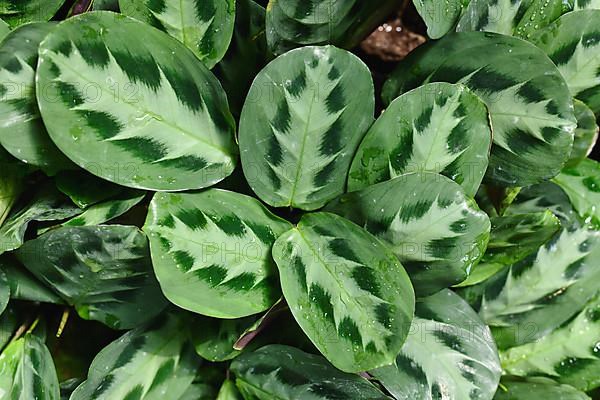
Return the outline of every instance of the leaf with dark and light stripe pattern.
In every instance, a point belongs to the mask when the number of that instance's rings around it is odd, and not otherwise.
[[[326,210],[337,213],[351,220],[389,244],[391,248],[408,272],[418,296],[425,296],[455,284],[462,282],[484,253],[490,232],[490,223],[486,214],[479,209],[474,201],[467,196],[459,185],[445,177],[434,173],[415,173],[405,175],[344,195],[327,206]]]
[[[492,137],[486,105],[476,96],[464,86],[444,83],[434,83],[422,86],[395,99],[371,127],[360,145],[352,163],[349,174],[348,189],[352,191],[411,172],[421,172],[426,171],[440,173],[459,183],[470,196],[474,196],[480,185],[488,165],[488,158]]]
[[[54,16],[66,0],[0,0],[0,17],[12,27],[15,27],[29,22],[42,21],[48,21]]]
[[[493,146],[486,178],[502,186],[525,186],[549,179],[558,174],[570,154],[576,122],[568,88],[558,69],[542,51],[530,43],[519,39],[492,33],[476,32],[452,33],[439,40],[421,46],[409,55],[392,74],[383,87],[384,100],[389,103],[397,96],[425,83],[439,81],[464,84],[485,101],[491,116],[493,135]]]
[[[179,400],[193,382],[198,367],[201,363],[188,340],[186,320],[166,313],[148,325],[130,331],[111,343],[98,353],[90,366],[87,378],[71,395],[70,400],[164,399]]]
[[[131,191],[125,191],[120,195],[107,201],[93,205],[87,209],[81,214],[68,220],[60,225],[65,226],[87,226],[103,224],[116,218],[124,214],[139,203],[144,199],[145,193],[141,193],[138,191],[133,190]]]
[[[11,292],[7,275],[3,267],[0,270],[0,315],[3,313],[7,306],[10,299]]]
[[[51,138],[63,152],[77,164],[93,174],[121,185],[152,190],[178,190],[203,188],[218,182],[231,173],[235,164],[237,150],[233,139],[234,125],[223,90],[217,80],[185,46],[168,35],[131,18],[109,12],[98,11],[79,15],[63,22],[47,36],[40,46],[40,57],[37,75],[37,88],[40,111]]]
[[[596,121],[596,118],[592,110],[582,102],[578,100],[574,100],[574,109],[578,124],[575,131],[573,148],[568,162],[566,166],[571,167],[575,166],[586,158],[592,151],[598,139],[599,131],[599,127]]]
[[[154,269],[164,293],[169,300],[180,307],[204,315],[220,318],[239,318],[267,310],[280,296],[277,280],[277,270],[270,255],[271,247],[276,238],[291,227],[289,223],[273,215],[256,199],[229,191],[211,189],[200,193],[180,194],[157,193],[152,200],[144,229],[149,236]]]
[[[208,68],[212,68],[224,55],[232,38],[235,14],[235,0],[119,0],[121,13],[145,22],[167,33],[186,45]]]
[[[18,258],[37,278],[51,287],[68,303],[74,306],[82,318],[99,321],[115,329],[126,329],[138,326],[160,313],[167,303],[152,272],[150,256],[146,236],[135,227],[114,225],[107,226],[63,227],[52,230],[33,240],[26,242],[17,252]]]
[[[413,0],[414,5],[419,14],[422,18],[427,26],[427,33],[430,38],[435,39],[439,39],[454,28],[459,19],[470,0],[448,0],[444,1],[434,0]]]
[[[191,333],[191,339],[194,345],[196,352],[204,359],[214,362],[223,362],[234,358],[240,354],[240,350],[234,349],[234,345],[247,328],[248,329],[258,319],[254,316],[251,316],[238,319],[219,319],[200,316],[194,316],[190,329]]]
[[[564,190],[581,219],[592,225],[597,229],[600,229],[600,163],[591,159],[585,159],[576,166],[571,168],[565,168],[553,181]]]
[[[392,363],[407,335],[414,308],[414,291],[405,270],[389,248],[375,237],[351,222],[337,215],[328,213],[313,213],[304,215],[298,225],[278,238],[273,247],[273,255],[278,266],[284,296],[296,320],[306,334],[326,358],[341,371],[358,372]]]
[[[574,2],[574,10],[591,9],[600,9],[600,0],[573,0]]]
[[[494,400],[531,400],[535,399],[562,400],[592,400],[585,393],[577,390],[571,386],[558,384],[552,380],[545,378],[530,378],[526,380],[507,378],[509,379],[502,379],[501,384],[496,393]]]
[[[370,371],[397,400],[435,400],[439,399],[458,400],[490,400],[496,390],[501,373],[500,363],[497,350],[489,329],[464,300],[449,290],[444,290],[436,295],[417,301],[415,315],[410,333],[394,364]]]
[[[58,304],[64,304],[64,301],[52,290],[37,279],[24,267],[18,263],[9,256],[4,255],[0,257],[0,273],[4,272],[7,278],[6,287],[10,292],[10,297],[14,299],[20,300]]]
[[[268,400],[328,400],[332,399],[389,400],[389,397],[385,395],[367,380],[357,375],[341,372],[328,363],[323,357],[307,353],[292,347],[280,345],[269,345],[255,351],[243,354],[234,360],[230,368],[236,377],[236,384],[245,399]]]
[[[252,84],[242,111],[239,138],[242,164],[246,178],[251,187],[262,200],[275,207],[290,206],[307,210],[317,209],[344,191],[346,175],[354,153],[365,132],[373,121],[374,103],[374,89],[369,70],[362,61],[349,52],[330,46],[320,47],[306,47],[288,52],[274,60],[261,71]]]

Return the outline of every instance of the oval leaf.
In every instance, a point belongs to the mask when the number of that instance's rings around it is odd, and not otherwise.
[[[152,201],[144,229],[149,236],[154,268],[162,289],[168,299],[180,307],[201,314],[219,318],[238,318],[267,310],[280,296],[276,279],[276,269],[270,253],[272,244],[279,235],[290,228],[289,223],[273,215],[258,200],[236,193],[215,189],[193,194],[157,194]]]
[[[568,196],[574,208],[585,223],[590,223],[598,229],[600,229],[600,163],[590,159],[585,159],[575,167],[564,169],[553,181],[563,189]]]
[[[487,109],[484,103],[464,86],[444,83],[435,83],[422,86],[399,97],[393,101],[368,131],[355,156],[351,166],[348,182],[348,189],[352,191],[399,176],[406,173],[426,171],[440,173],[461,184],[469,196],[474,196],[480,185],[488,165],[488,155],[492,138]]]
[[[273,255],[278,266],[284,296],[296,320],[306,334],[326,358],[336,367],[347,372],[358,372],[392,363],[407,335],[414,308],[414,293],[407,274],[392,252],[381,242],[363,229],[343,218],[330,213],[314,213],[304,215],[297,227],[280,236],[273,247]]]
[[[374,109],[374,89],[369,70],[357,57],[346,51],[330,46],[320,47],[306,47],[289,52],[273,61],[262,70],[253,82],[242,111],[239,136],[242,164],[246,178],[251,187],[262,200],[275,207],[290,206],[310,210],[319,208],[344,190],[346,175],[353,155],[363,135],[372,122]]]
[[[528,42],[499,34],[476,32],[465,32],[448,35],[438,41],[426,44],[410,54],[393,73],[384,86],[383,97],[388,104],[398,95],[419,86],[424,82],[444,81],[464,84],[485,101],[490,112],[494,136],[487,179],[504,186],[525,186],[545,180],[557,175],[568,157],[572,146],[575,120],[568,88],[558,70],[543,52]],[[519,68],[515,68],[515,60],[519,60]]]
[[[389,244],[395,254],[405,267],[410,276],[417,295],[426,296],[447,287],[462,282],[484,253],[489,236],[490,224],[487,215],[478,208],[474,201],[466,196],[460,186],[441,175],[430,173],[417,173],[404,175],[359,191],[344,195],[327,206],[327,210],[337,213],[353,221]]]
[[[462,13],[465,6],[469,4],[469,0],[452,0],[441,2],[438,0],[413,0],[416,10],[422,18],[427,26],[427,33],[430,38],[435,39],[439,39],[454,28]]]
[[[229,0],[119,0],[121,13],[145,22],[169,34],[181,42],[195,54],[208,68],[212,68],[224,55],[232,38],[235,13],[235,0]]]
[[[494,400],[522,400],[541,399],[564,400],[592,400],[585,393],[581,392],[570,386],[566,385],[561,385],[549,379],[539,378],[532,378],[525,381],[511,380],[502,380],[502,385],[496,393]]]
[[[598,139],[599,131],[599,127],[596,121],[596,118],[592,110],[582,102],[578,100],[574,100],[574,109],[577,120],[577,128],[575,131],[573,148],[567,166],[571,167],[575,166],[589,155],[592,151]]]
[[[195,316],[191,328],[191,337],[197,353],[204,359],[215,362],[220,362],[229,360],[234,358],[240,354],[239,350],[234,349],[235,343],[242,335],[256,320],[254,316],[244,318],[227,320],[201,317],[202,316]]]
[[[501,373],[497,350],[488,327],[483,322],[464,300],[449,290],[444,290],[436,295],[417,301],[414,319],[412,323],[411,331],[394,364],[370,372],[397,400],[465,399],[480,400],[491,399],[497,387]]]
[[[109,12],[98,11],[84,14],[65,20],[40,45],[40,59],[37,74],[37,92],[42,94],[38,99],[41,113],[51,138],[64,153],[79,166],[100,177],[125,186],[156,190],[177,190],[207,187],[221,180],[233,171],[237,151],[233,139],[234,123],[228,109],[225,94],[215,77],[177,40],[136,20]],[[82,30],[89,31],[88,35],[82,36]]]

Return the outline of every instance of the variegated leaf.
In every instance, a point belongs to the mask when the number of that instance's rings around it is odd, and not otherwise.
[[[0,174],[0,227],[1,227],[13,208],[22,192],[25,188],[25,178],[29,169],[13,157],[0,146],[0,167],[2,170],[2,174]],[[2,248],[0,245],[0,253]]]
[[[10,32],[10,27],[4,20],[0,19],[0,41],[2,41]]]
[[[572,0],[574,3],[574,10],[589,9],[600,9],[600,0]]]
[[[215,388],[210,385],[206,383],[198,382],[194,382],[188,388],[178,400],[215,400],[217,394]]]
[[[544,51],[552,60],[566,81],[572,95],[586,104],[598,115],[600,111],[600,10],[582,10],[565,14],[548,27],[536,33],[531,39],[533,43]]]
[[[470,0],[449,0],[445,1],[433,0],[413,0],[414,6],[424,21],[427,26],[427,33],[430,38],[435,39],[439,39],[447,33],[453,30],[463,12],[464,8],[468,5]]]
[[[400,7],[400,0],[342,0],[330,1],[308,0],[270,0],[267,7],[266,32],[270,50],[275,54],[282,54],[293,48],[308,45],[316,45],[331,44],[341,47],[350,48],[356,45],[393,11]]]
[[[9,289],[11,298],[21,300],[59,304],[64,304],[63,300],[52,290],[38,280],[22,266],[12,259],[4,255],[0,259],[0,273],[4,272],[7,279],[5,288]],[[0,292],[3,286],[0,285]]]
[[[435,295],[417,301],[415,315],[408,338],[393,365],[383,367],[370,372],[397,400],[433,400],[438,399],[459,400],[491,400],[499,382],[501,371],[498,353],[489,329],[464,300],[449,290],[445,290]]]
[[[108,12],[99,11],[78,15],[63,22],[41,43],[36,92],[45,94],[38,98],[41,114],[51,138],[63,152],[77,164],[93,174],[121,185],[156,190],[177,190],[207,187],[221,180],[233,171],[237,150],[233,141],[234,122],[229,112],[224,92],[216,79],[185,46],[168,35],[131,18]],[[90,35],[80,35],[84,28]]]
[[[22,161],[42,168],[50,174],[73,165],[58,149],[49,137],[40,116],[37,104],[35,90],[35,74],[38,58],[38,46],[48,33],[54,29],[55,23],[42,22],[23,25],[9,33],[0,46],[0,144],[13,156]]]
[[[326,361],[323,357],[306,353],[295,348],[281,345],[269,345],[250,353],[245,353],[234,360],[230,368],[236,377],[236,384],[245,399],[268,400],[315,400],[338,399],[382,400],[390,399],[368,381],[360,376],[339,371]]]
[[[457,31],[484,31],[512,35],[524,39],[528,39],[540,29],[546,26],[559,17],[567,8],[564,0],[471,0],[457,26]]]
[[[432,173],[414,173],[400,176],[394,179],[374,185],[362,190],[344,195],[327,206],[326,210],[337,213],[356,223],[389,244],[391,248],[409,274],[417,295],[426,296],[463,281],[484,253],[489,236],[490,228],[489,217],[477,207],[473,200],[466,196],[460,186],[446,177]]]
[[[243,400],[242,396],[232,380],[226,379],[223,383],[221,387],[217,396],[216,400]]]
[[[105,202],[93,205],[88,208],[81,214],[68,220],[60,225],[65,226],[89,226],[103,224],[116,218],[124,214],[143,200],[146,194],[138,191],[127,191],[114,198]]]
[[[101,10],[113,11],[115,12],[119,11],[119,0],[93,0],[92,5],[92,10],[96,11]]]
[[[242,111],[239,137],[242,165],[249,184],[259,197],[268,204],[278,207],[290,206],[307,210],[317,209],[344,191],[346,176],[353,155],[363,135],[373,121],[374,103],[374,89],[369,70],[357,57],[346,51],[330,46],[320,47],[306,47],[288,52],[274,60],[261,71],[252,84]]]
[[[492,33],[476,32],[463,32],[448,35],[438,41],[423,45],[409,55],[392,74],[383,87],[383,98],[388,104],[397,96],[424,83],[439,81],[464,84],[485,101],[490,112],[493,132],[493,146],[486,178],[503,186],[527,186],[556,176],[569,156],[576,124],[568,88],[558,70],[543,52],[530,43],[515,38]],[[517,68],[514,60],[519,60]]]
[[[535,399],[570,400],[592,400],[585,393],[581,392],[570,386],[566,385],[558,384],[552,380],[543,378],[531,378],[527,380],[503,379],[500,387],[497,391],[494,400],[531,400]]]
[[[190,328],[192,341],[197,353],[204,359],[215,362],[220,362],[229,360],[234,358],[240,354],[239,350],[234,349],[234,345],[243,333],[247,329],[256,321],[256,317],[252,316],[239,319],[231,319],[227,320],[211,318],[199,316],[195,316]]]
[[[3,313],[7,306],[10,299],[11,291],[7,275],[3,267],[0,271],[0,315]]]
[[[43,341],[31,333],[27,333],[21,338],[9,344],[0,355],[0,399],[15,400],[60,400],[59,385],[58,379],[54,364],[50,353]]]
[[[578,100],[574,100],[574,109],[578,124],[575,131],[573,148],[568,162],[567,163],[567,167],[573,167],[586,158],[592,151],[598,139],[599,127],[596,121],[596,118],[592,110],[582,102]]]
[[[341,371],[358,372],[392,363],[407,336],[414,309],[414,293],[408,276],[390,249],[375,237],[346,219],[330,213],[313,213],[304,215],[297,226],[279,237],[273,246],[273,255],[278,266],[284,296],[296,320],[306,334],[326,358]]]
[[[149,236],[154,268],[162,289],[168,299],[178,306],[200,314],[220,318],[237,318],[254,314],[269,308],[280,297],[275,266],[270,253],[272,244],[279,235],[291,227],[289,223],[273,215],[256,199],[232,192],[216,189],[192,194],[176,194],[158,193],[152,201],[144,229]]]
[[[563,189],[568,196],[574,208],[585,223],[590,223],[598,229],[600,229],[600,163],[590,159],[585,159],[575,167],[564,169],[553,181]]]
[[[348,182],[348,189],[353,191],[411,172],[421,172],[426,171],[440,173],[459,183],[465,190],[469,196],[474,196],[480,185],[488,165],[488,158],[492,137],[487,109],[484,103],[464,86],[444,83],[434,83],[422,86],[395,99],[388,107],[369,130],[360,145],[351,165]]]
[[[24,244],[17,252],[18,259],[39,279],[51,287],[68,303],[74,305],[81,318],[97,320],[115,329],[126,329],[135,327],[149,320],[162,311],[166,304],[152,271],[146,237],[136,227],[112,225],[110,226],[64,227],[58,228]]]
[[[120,11],[124,14],[145,22],[169,34],[181,42],[195,54],[208,68],[212,68],[224,55],[228,47],[232,37],[235,13],[235,0],[119,0]]]
[[[469,286],[482,282],[502,269],[522,260],[529,255],[535,252],[543,245],[551,239],[561,226],[559,219],[551,211],[547,210],[543,212],[524,214],[517,214],[494,217],[490,218],[491,224],[490,239],[485,254],[466,280],[457,287]]]
[[[120,186],[94,176],[83,170],[75,170],[61,171],[55,177],[56,186],[60,191],[66,195],[80,208],[87,208],[90,206],[109,199],[123,192],[124,188]]]
[[[559,186],[552,182],[546,182],[541,184],[530,186],[522,189],[516,198],[505,211],[505,215],[514,215],[544,212],[550,211],[559,218],[562,226],[580,225],[580,221],[572,206],[568,197],[564,191]]]
[[[525,377],[530,376],[544,376],[569,385],[583,391],[589,391],[600,386],[600,299],[597,295],[591,302],[572,319],[555,330],[538,339],[534,342],[511,348],[500,354],[504,371],[508,374]]]
[[[40,21],[48,21],[56,14],[65,1],[63,0],[0,0],[0,17],[12,27],[15,27],[29,22]]]
[[[71,395],[70,400],[163,399],[178,400],[191,385],[200,362],[187,339],[187,330],[184,320],[167,313],[149,325],[131,330],[99,352],[91,364],[87,378]]]

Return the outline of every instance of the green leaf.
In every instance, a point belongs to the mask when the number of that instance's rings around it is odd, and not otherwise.
[[[268,44],[271,51],[275,54],[282,54],[293,48],[308,45],[315,45],[332,44],[340,47],[351,48],[356,45],[393,11],[400,7],[399,0],[375,0],[371,1],[355,0],[322,1],[292,0],[270,0],[267,9],[267,18],[266,23]]]
[[[500,270],[523,259],[527,256],[537,251],[539,247],[548,242],[561,227],[559,219],[551,211],[547,210],[543,212],[524,214],[516,214],[490,218],[491,224],[491,233],[486,252],[466,281],[462,282],[458,287],[473,285],[482,282]]]
[[[11,29],[10,27],[4,20],[0,19],[0,41],[1,41],[9,34]]]
[[[291,51],[279,57],[266,66],[255,79],[249,92],[241,116],[239,137],[242,165],[247,181],[259,197],[268,204],[277,207],[290,206],[307,210],[317,209],[344,191],[346,177],[352,158],[361,139],[373,120],[374,106],[374,89],[369,70],[361,60],[349,52],[330,46],[320,47],[306,47]]]
[[[0,0],[0,17],[13,28],[26,23],[36,21],[48,21],[56,14],[65,1],[63,0]]]
[[[524,39],[529,39],[541,28],[545,27],[560,16],[564,10],[564,0],[498,0],[494,1],[484,0],[471,0],[457,26],[457,31],[484,31],[512,35]]]
[[[25,176],[28,170],[24,165],[16,160],[8,153],[4,149],[0,147],[0,166],[3,172],[0,176],[0,228],[10,213],[18,198],[25,186]]]
[[[351,220],[387,243],[407,270],[418,296],[426,296],[442,289],[461,282],[466,279],[470,271],[484,253],[489,236],[490,228],[489,217],[477,207],[474,201],[466,196],[460,186],[447,178],[433,173],[414,173],[400,176],[394,179],[374,185],[360,191],[347,194],[328,205],[326,209],[339,214]]]
[[[582,391],[588,391],[600,386],[600,360],[598,356],[600,352],[600,299],[597,295],[593,300],[570,321],[544,336],[531,343],[511,348],[501,354],[502,365],[507,374],[519,376],[545,376],[570,385]]]
[[[426,400],[435,399],[491,399],[497,387],[501,373],[497,350],[488,328],[464,300],[449,290],[444,290],[436,295],[417,301],[414,319],[412,323],[411,331],[394,364],[370,371],[396,399]]]
[[[298,225],[278,238],[273,247],[273,255],[278,266],[284,296],[298,324],[324,356],[338,369],[348,372],[363,371],[392,363],[407,336],[414,309],[414,293],[408,276],[390,249],[371,234],[345,219],[330,213],[304,214]]]
[[[111,225],[109,226],[61,227],[46,233],[34,240],[26,242],[17,252],[17,257],[36,277],[54,289],[65,301],[75,306],[79,315],[85,319],[97,320],[115,329],[127,329],[140,325],[157,315],[166,305],[152,271],[146,236],[136,228],[128,226]]]
[[[69,171],[63,171],[57,174],[55,178],[55,182],[58,189],[72,200],[79,208],[85,208],[110,198],[117,195],[123,191],[123,187],[114,184],[96,177],[82,170],[73,170]]]
[[[579,219],[573,208],[567,195],[559,186],[552,182],[546,182],[541,184],[535,185],[522,189],[516,198],[505,211],[505,215],[513,215],[544,212],[550,211],[560,219],[562,226],[579,226]]]
[[[289,223],[273,215],[256,199],[229,191],[212,189],[204,192],[189,194],[176,194],[158,193],[152,200],[144,229],[149,236],[154,269],[166,298],[175,304],[185,309],[204,315],[220,318],[239,318],[266,310],[280,297],[275,266],[270,253],[272,244],[279,235],[291,227]]]
[[[12,339],[16,330],[17,330],[19,325],[23,321],[20,321],[21,315],[18,310],[15,309],[14,304],[10,304],[4,311],[0,316],[0,349],[4,349],[5,347]]]
[[[39,302],[44,302],[58,304],[63,304],[62,299],[55,293],[29,273],[26,269],[10,258],[3,256],[0,259],[0,270],[6,274],[8,287],[10,290],[10,297],[16,299]]]
[[[502,380],[502,385],[496,393],[494,400],[522,400],[541,399],[564,400],[592,400],[586,394],[577,390],[570,386],[558,384],[550,379],[538,378],[531,378],[525,381],[511,380]]]
[[[143,200],[146,194],[138,191],[132,190],[130,191],[126,191],[117,197],[105,202],[93,205],[87,209],[81,214],[63,223],[62,226],[87,226],[103,224],[116,218],[124,214]]]
[[[237,151],[233,140],[234,122],[228,109],[225,95],[217,80],[184,45],[164,33],[136,20],[109,12],[98,11],[79,15],[61,23],[40,45],[40,59],[37,74],[37,93],[45,93],[38,99],[41,113],[51,138],[63,152],[77,164],[93,174],[121,185],[152,190],[177,190],[207,187],[221,180],[233,171]],[[82,29],[89,33],[83,37]]]
[[[11,290],[8,279],[3,267],[0,271],[0,315],[3,313],[7,306],[10,299]]]
[[[227,379],[223,383],[220,389],[216,400],[243,400],[243,398],[232,380]]]
[[[29,224],[33,221],[56,221],[65,219],[80,214],[81,210],[70,202],[65,196],[60,193],[51,185],[46,185],[39,190],[34,196],[32,200],[17,212],[12,213],[0,228],[0,254],[8,251],[17,249],[23,244],[25,233]]]
[[[353,191],[411,172],[421,172],[426,171],[440,173],[461,184],[469,196],[474,196],[480,185],[488,165],[488,155],[492,138],[487,109],[484,103],[464,86],[444,83],[435,83],[422,86],[395,99],[371,127],[360,145],[352,163],[349,174],[348,189]]]
[[[159,399],[164,398],[179,399],[191,385],[200,363],[187,340],[187,332],[185,321],[170,315],[164,315],[149,325],[131,330],[100,351],[91,364],[87,378],[71,395],[70,400]]]
[[[600,9],[600,0],[574,0],[574,10],[589,9]]]
[[[230,369],[236,376],[236,384],[245,399],[270,400],[276,399],[281,400],[353,399],[370,400],[383,400],[390,399],[365,379],[357,375],[344,373],[336,369],[320,356],[305,353],[295,348],[281,345],[268,345],[256,351],[239,356],[231,365]]]
[[[181,397],[176,400],[214,400],[216,395],[216,390],[211,386],[207,384],[203,383],[192,383]]]
[[[115,12],[119,11],[119,1],[117,0],[93,0],[92,3],[92,10],[96,11],[99,10],[104,10],[113,11]]]
[[[33,334],[27,333],[25,336],[11,343],[0,355],[0,391],[3,399],[20,400],[60,400],[58,379],[51,355],[43,342]]]
[[[396,96],[428,82],[442,81],[464,84],[485,101],[491,116],[493,135],[493,145],[486,179],[503,186],[525,186],[546,180],[558,174],[570,152],[576,122],[568,89],[557,68],[540,49],[529,43],[515,38],[492,33],[474,32],[462,32],[448,35],[438,41],[427,43],[410,54],[391,75],[383,89],[383,99],[389,104]],[[519,60],[517,68],[514,60]]]
[[[234,358],[240,354],[239,350],[234,349],[234,345],[243,333],[247,329],[256,321],[256,317],[247,317],[239,319],[231,319],[227,320],[210,318],[199,316],[195,316],[190,329],[192,341],[195,347],[196,352],[203,358],[209,361],[218,362],[226,361]]]
[[[544,51],[551,58],[566,81],[572,95],[586,104],[598,115],[600,111],[600,27],[600,10],[583,10],[565,14],[545,29],[538,31],[532,39],[533,43]]]
[[[431,0],[413,0],[416,10],[422,18],[427,26],[427,32],[429,37],[433,39],[438,39],[442,37],[453,29],[457,23],[465,7],[469,4],[469,0],[451,0],[447,1]]]
[[[568,196],[573,206],[579,215],[586,223],[590,223],[598,229],[600,229],[600,163],[590,159],[585,159],[575,167],[564,169],[553,181],[563,189]]]
[[[567,167],[573,167],[586,158],[592,151],[598,139],[599,128],[596,121],[596,118],[592,110],[579,100],[574,100],[574,109],[578,124],[575,131],[573,148],[568,162],[567,163]]]
[[[35,72],[38,59],[37,54],[39,43],[57,26],[53,23],[33,23],[21,26],[9,33],[0,46],[0,95],[0,144],[13,156],[22,161],[39,167],[52,174],[59,170],[73,165],[58,149],[50,139],[47,133],[38,110],[35,91]]]
[[[122,13],[151,25],[167,33],[181,42],[197,56],[208,68],[212,68],[224,55],[231,40],[234,26],[235,0],[119,0],[120,9]]]

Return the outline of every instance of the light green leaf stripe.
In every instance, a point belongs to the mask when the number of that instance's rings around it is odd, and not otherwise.
[[[464,84],[487,104],[491,117],[493,133],[493,145],[486,177],[488,181],[504,186],[525,186],[546,180],[558,174],[570,154],[576,122],[569,90],[557,68],[542,50],[523,40],[493,33],[475,32],[461,32],[447,35],[440,40],[423,45],[409,55],[390,76],[383,89],[383,100],[389,104],[394,98],[425,83],[440,81]],[[520,60],[517,68],[513,60]]]
[[[281,345],[269,345],[250,353],[246,353],[237,358],[231,365],[231,371],[236,375],[236,384],[245,399],[268,400],[316,400],[339,399],[385,400],[391,399],[386,396],[367,380],[357,375],[344,373],[335,368],[322,357],[304,352],[295,348]]]
[[[37,65],[38,46],[47,34],[53,30],[56,25],[52,23],[31,23],[22,26],[9,33],[0,45],[0,144],[13,156],[23,162],[37,166],[52,174],[59,170],[73,165],[58,149],[50,139],[39,114],[35,91],[35,72]]]
[[[96,204],[88,208],[80,215],[70,219],[62,224],[62,226],[89,226],[102,224],[112,220],[124,214],[143,200],[146,194],[135,191],[131,192],[126,192],[114,199],[102,203]]]
[[[565,191],[578,214],[585,223],[591,224],[600,230],[600,163],[590,159],[585,159],[575,167],[564,169],[553,181]]]
[[[578,100],[574,100],[574,109],[578,124],[575,131],[573,148],[568,162],[566,166],[571,167],[575,166],[587,157],[592,151],[598,139],[599,127],[596,121],[596,118],[592,110],[582,102]]]
[[[237,150],[233,140],[234,122],[229,112],[225,95],[216,78],[179,42],[168,35],[134,19],[109,12],[99,11],[79,15],[62,22],[40,45],[40,59],[37,74],[37,88],[40,111],[52,139],[62,151],[78,165],[97,176],[125,186],[155,190],[181,190],[208,187],[229,175],[234,168]],[[89,30],[89,35],[81,36],[82,29]]]
[[[480,185],[487,168],[492,136],[486,105],[476,96],[464,86],[444,83],[435,83],[422,86],[395,99],[371,127],[360,145],[351,165],[348,182],[348,190],[353,191],[411,172],[421,172],[425,171],[440,173],[461,184],[469,196],[474,196]]]
[[[166,300],[161,296],[160,289],[152,272],[146,236],[135,227],[128,226],[111,225],[109,226],[65,227],[55,229],[33,240],[27,242],[17,251],[17,257],[37,278],[55,290],[67,303],[74,305],[79,315],[85,319],[97,320],[115,329],[126,329],[138,326],[159,314],[166,305]]]
[[[218,318],[239,318],[267,310],[280,296],[277,280],[276,269],[271,256],[271,247],[276,238],[291,227],[289,223],[273,215],[256,199],[229,191],[213,189],[203,192],[191,194],[156,194],[151,203],[144,230],[149,236],[154,269],[165,296],[172,302],[180,307],[201,314]]]
[[[51,354],[41,339],[28,332],[25,336],[9,344],[0,355],[0,391],[2,399],[21,400],[60,400],[59,385],[57,375]]]
[[[584,393],[577,390],[571,386],[558,384],[550,379],[542,378],[531,378],[525,381],[521,380],[507,380],[503,379],[495,395],[494,400],[522,400],[541,399],[564,400],[591,400],[591,398]]]
[[[469,0],[450,0],[446,1],[430,0],[412,0],[415,6],[417,11],[424,21],[427,26],[427,33],[430,38],[435,39],[439,39],[454,28],[463,12],[464,8],[469,4]]]
[[[172,315],[165,314],[149,325],[129,331],[100,351],[91,364],[87,378],[71,395],[70,400],[161,399],[168,395],[168,399],[178,400],[191,385],[200,362],[188,341],[185,321]]]
[[[13,28],[26,23],[36,21],[48,21],[55,15],[65,1],[63,0],[0,0],[0,17]]]
[[[195,54],[208,68],[212,68],[224,55],[232,38],[235,15],[235,0],[119,0],[120,11],[124,14],[149,24],[169,34],[181,42]]]
[[[574,10],[589,9],[600,9],[600,0],[574,0]]]
[[[344,216],[367,230],[388,244],[408,272],[418,296],[426,296],[463,281],[484,253],[490,232],[490,221],[486,214],[479,209],[474,201],[466,196],[460,186],[444,176],[432,173],[416,173],[403,175],[391,180],[368,187],[362,190],[344,195],[327,206],[326,210]]]
[[[532,42],[548,54],[566,81],[572,95],[586,104],[598,115],[600,111],[600,10],[583,10],[565,14],[545,29],[540,31],[532,38]]]
[[[374,106],[374,88],[369,70],[362,61],[349,52],[330,46],[318,47],[306,47],[288,52],[274,60],[261,71],[252,84],[242,111],[239,137],[242,165],[246,179],[257,195],[268,204],[277,207],[290,206],[307,210],[317,209],[344,191],[346,177],[352,158],[361,139],[373,120]]]
[[[412,323],[411,331],[394,364],[370,371],[396,399],[427,400],[445,399],[488,400],[492,398],[500,379],[501,371],[497,350],[489,329],[464,300],[449,290],[445,290],[433,296],[417,301],[414,319]]]
[[[596,297],[569,322],[534,342],[512,348],[502,353],[501,357],[503,369],[509,374],[519,376],[546,376],[562,383],[568,384],[582,391],[588,391],[600,386],[600,298]]]
[[[338,369],[348,372],[359,372],[392,363],[407,335],[414,308],[414,293],[407,274],[390,249],[376,238],[350,221],[330,213],[304,214],[298,226],[279,237],[273,247],[273,255],[278,266],[284,296],[298,324],[324,356]]]

